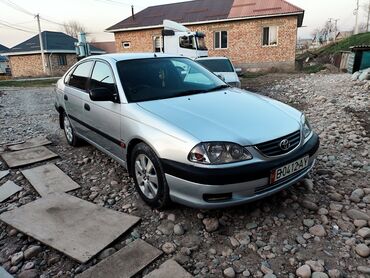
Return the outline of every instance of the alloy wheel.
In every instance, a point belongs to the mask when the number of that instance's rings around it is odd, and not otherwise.
[[[64,128],[65,134],[67,138],[68,141],[71,142],[73,141],[73,132],[71,124],[67,116],[65,114],[64,119]]]
[[[135,176],[139,187],[142,193],[149,199],[153,199],[157,196],[158,190],[158,177],[154,166],[152,161],[144,154],[139,154],[135,160]]]

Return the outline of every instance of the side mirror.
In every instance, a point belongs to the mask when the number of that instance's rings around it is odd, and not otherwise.
[[[236,68],[235,71],[236,72],[238,76],[242,75],[243,72],[241,68]]]
[[[117,94],[114,92],[113,92],[107,88],[101,87],[103,88],[99,88],[91,89],[89,92],[90,99],[94,101],[109,101],[116,102],[117,100]]]

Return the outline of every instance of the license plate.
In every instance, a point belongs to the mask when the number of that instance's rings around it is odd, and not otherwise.
[[[274,183],[291,175],[307,167],[308,165],[309,160],[309,156],[307,156],[293,162],[272,171],[270,177],[270,184]]]

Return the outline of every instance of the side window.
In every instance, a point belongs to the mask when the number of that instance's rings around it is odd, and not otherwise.
[[[179,46],[182,48],[192,49],[196,49],[195,45],[195,41],[193,36],[183,36],[179,38]]]
[[[89,77],[92,65],[93,65],[93,61],[89,61],[81,64],[77,66],[70,78],[69,81],[69,85],[71,86],[85,91],[86,89],[87,81]]]
[[[68,84],[71,76],[75,68],[74,67],[70,69],[65,76],[64,80],[64,84]]]
[[[94,67],[90,82],[90,89],[102,88],[106,88],[113,92],[116,91],[115,83],[114,80],[112,72],[110,66],[105,63],[97,61]]]

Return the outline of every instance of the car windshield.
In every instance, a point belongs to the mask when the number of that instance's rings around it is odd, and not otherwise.
[[[227,59],[206,59],[204,60],[197,60],[198,64],[199,63],[208,69],[213,72],[234,72],[234,70],[232,66],[230,61]]]
[[[167,57],[163,58],[152,58],[128,60],[117,62],[117,67],[120,79],[127,98],[128,102],[137,102],[177,97],[196,94],[212,92],[229,86],[222,81],[222,80],[197,63],[187,58],[171,58]]]

